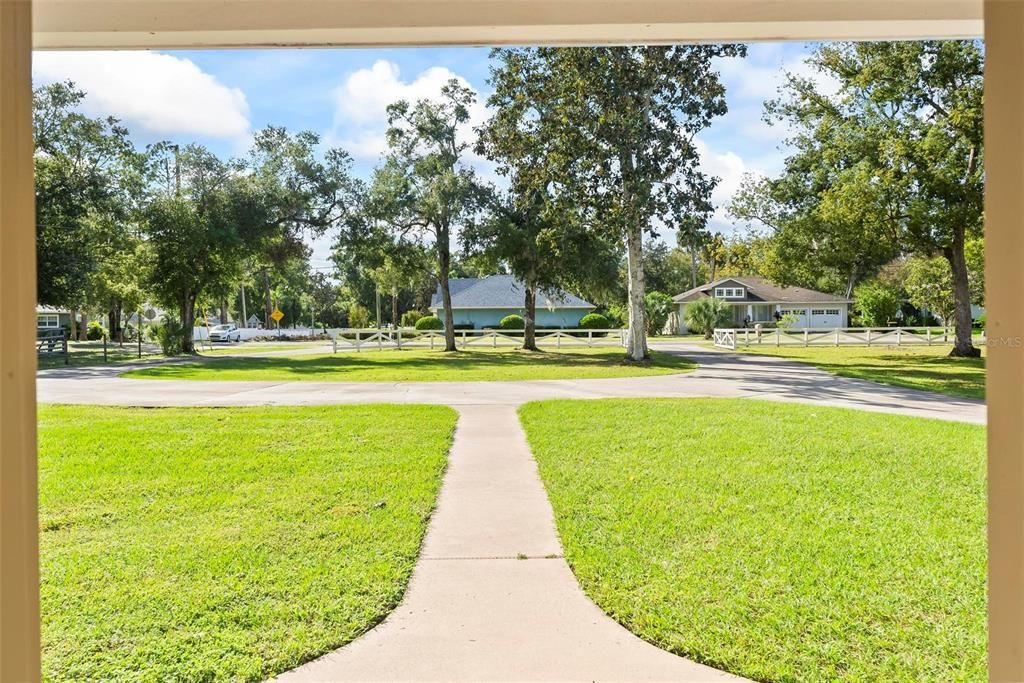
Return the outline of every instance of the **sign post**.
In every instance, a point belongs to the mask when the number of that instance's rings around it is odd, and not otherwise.
[[[271,314],[271,318],[274,320],[277,326],[280,338],[280,322],[284,315],[282,311],[276,306]]]

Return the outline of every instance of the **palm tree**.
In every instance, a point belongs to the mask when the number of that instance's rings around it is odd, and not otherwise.
[[[731,313],[730,306],[725,302],[717,298],[709,297],[694,302],[687,305],[685,311],[685,321],[688,329],[693,332],[702,333],[707,340],[711,338],[715,328],[727,325],[731,319]]]

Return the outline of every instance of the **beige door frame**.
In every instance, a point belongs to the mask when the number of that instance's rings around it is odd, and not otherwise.
[[[633,0],[621,3],[578,0],[159,0],[35,0],[36,47],[229,47],[343,45],[604,43],[678,41],[878,39],[979,36],[984,5],[986,50],[986,272],[989,348],[988,394],[989,412],[989,626],[990,680],[1024,682],[1024,296],[1024,125],[1024,0],[987,0]],[[33,37],[31,0],[0,0],[0,300],[6,325],[0,340],[0,681],[30,681],[39,679],[38,544],[33,333],[35,300],[30,61]]]

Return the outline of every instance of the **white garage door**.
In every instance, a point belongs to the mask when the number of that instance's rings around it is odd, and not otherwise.
[[[812,308],[808,311],[810,312],[808,326],[812,328],[836,328],[842,326],[841,308]]]
[[[780,311],[782,315],[787,315],[792,316],[796,319],[792,326],[793,329],[802,329],[808,327],[808,309],[798,308],[788,308],[784,307]]]

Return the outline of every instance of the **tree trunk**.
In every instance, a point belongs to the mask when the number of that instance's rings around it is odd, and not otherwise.
[[[392,299],[391,303],[392,307],[392,323],[393,329],[398,329],[399,325],[399,312],[398,308],[399,302],[399,294],[397,290],[392,290]]]
[[[646,336],[645,305],[645,287],[642,260],[642,229],[638,224],[629,229],[626,237],[628,280],[628,294],[629,328],[627,334],[627,358],[634,361],[642,361],[649,358]]]
[[[524,335],[522,348],[525,350],[538,351],[536,343],[536,285],[528,278],[525,284],[524,309],[525,309],[524,324]]]
[[[691,263],[691,288],[696,289],[698,285],[698,280],[697,282],[699,265],[698,256],[698,252],[695,246],[691,245],[690,249]]]
[[[972,336],[971,301],[968,268],[966,262],[964,250],[964,234],[962,230],[955,230],[951,245],[944,250],[944,254],[951,267],[953,284],[955,341],[953,348],[949,355],[956,357],[980,357],[981,351],[973,345]]]
[[[850,273],[848,277],[847,285],[845,291],[845,299],[851,299],[853,294],[854,286],[855,286],[858,273],[858,269],[855,265]]]
[[[261,268],[261,275],[263,287],[264,305],[265,311],[264,324],[267,329],[270,329],[272,320],[271,315],[273,311],[269,275],[266,267]]]
[[[228,303],[226,298],[221,300],[220,305],[220,323],[225,325],[228,321]]]
[[[452,352],[457,351],[455,336],[453,315],[451,307],[451,296],[449,286],[450,263],[451,259],[448,228],[440,228],[437,232],[437,242],[439,273],[439,284],[441,289],[444,312],[445,352]]]
[[[109,339],[123,345],[123,330],[121,324],[121,303],[115,300],[111,302],[111,306],[108,312],[108,321]]]
[[[69,331],[69,341],[78,341],[78,311],[72,309],[70,318]]]
[[[183,331],[181,345],[182,352],[186,354],[195,354],[194,336],[195,316],[195,303],[196,297],[191,294],[187,293],[182,297],[181,316]]]

